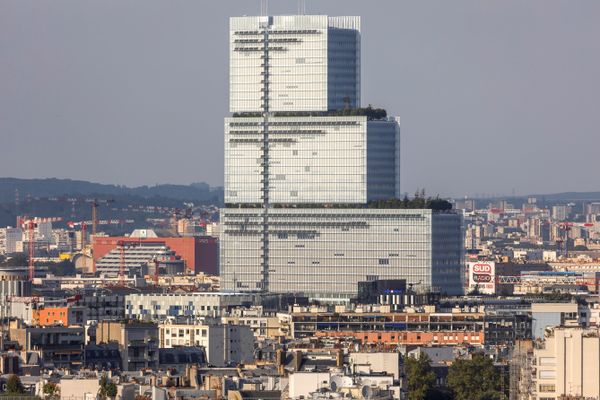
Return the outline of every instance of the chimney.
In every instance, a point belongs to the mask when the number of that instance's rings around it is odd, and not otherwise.
[[[198,389],[200,386],[198,380],[198,369],[197,365],[191,365],[187,370],[188,374],[188,378],[190,383],[190,386],[195,389]]]
[[[343,367],[344,356],[343,349],[339,348],[341,349],[337,349],[336,354],[336,367],[341,368]]]
[[[283,376],[285,372],[284,368],[285,366],[286,354],[285,350],[281,349],[277,349],[276,354],[276,364],[279,375]]]
[[[299,371],[302,363],[302,353],[300,350],[296,350],[294,353],[294,371]]]

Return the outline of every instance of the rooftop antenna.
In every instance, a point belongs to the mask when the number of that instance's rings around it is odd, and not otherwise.
[[[268,0],[261,0],[261,16],[267,16],[268,14]]]
[[[306,5],[305,0],[298,0],[298,15],[305,15],[306,13]]]

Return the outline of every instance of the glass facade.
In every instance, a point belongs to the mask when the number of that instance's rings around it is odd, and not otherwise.
[[[229,118],[225,120],[225,202],[229,204],[262,203],[263,181],[266,177],[268,184],[269,200],[270,204],[285,203],[364,203],[369,200],[395,198],[399,190],[399,126],[396,120],[368,121],[366,117],[274,117],[269,119],[269,137],[266,142],[263,138],[264,123],[262,118]],[[263,154],[265,143],[268,147],[268,174],[266,174]]]
[[[404,279],[416,288],[440,287],[449,294],[459,294],[462,290],[461,274],[462,256],[461,215],[454,213],[434,213],[430,210],[381,209],[357,208],[350,209],[340,208],[275,208],[270,210],[268,232],[269,254],[268,288],[274,292],[300,292],[311,295],[327,296],[335,293],[346,298],[356,295],[358,282],[373,279]],[[264,277],[261,267],[262,245],[262,222],[260,209],[231,208],[222,210],[221,220],[224,225],[221,243],[222,268],[221,283],[225,290],[246,291],[258,290]]]
[[[230,112],[262,112],[267,100],[271,112],[325,111],[335,109],[354,107],[360,104],[360,21],[358,17],[330,17],[319,15],[298,15],[300,16],[238,17],[230,19]],[[267,79],[269,88],[265,92],[264,84]]]
[[[396,198],[400,198],[400,129],[399,118],[383,121],[369,121],[367,135],[367,194],[368,200],[372,200]]]
[[[235,116],[225,119],[225,209],[221,209],[221,286],[228,291],[300,292],[317,298],[346,298],[356,295],[358,282],[373,279],[406,279],[407,283],[423,288],[439,286],[449,294],[461,293],[462,232],[460,215],[453,213],[433,213],[429,210],[382,209],[365,208],[368,200],[400,198],[400,131],[398,118],[370,119],[365,116],[340,116],[330,111],[360,108],[360,19],[356,17],[301,16],[238,17],[230,19],[230,110]]]

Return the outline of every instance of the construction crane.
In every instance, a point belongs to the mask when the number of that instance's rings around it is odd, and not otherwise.
[[[83,257],[83,266],[84,272],[87,268],[87,261],[85,256],[86,238],[87,228],[94,223],[88,220],[89,221],[81,221],[75,222],[71,221],[67,222],[67,226],[71,229],[75,229],[75,227],[80,227],[82,239],[81,240],[81,249]],[[130,224],[136,221],[132,219],[118,220],[120,219],[112,219],[110,220],[102,220],[96,221],[96,225],[117,225]],[[95,262],[92,255],[92,271],[95,275],[96,271],[96,267]]]
[[[28,256],[29,280],[33,281],[35,271],[34,270],[35,241],[35,228],[37,228],[39,223],[48,222],[57,222],[62,221],[62,218],[58,217],[41,218],[37,217],[30,218],[26,216],[22,216],[17,218],[18,224],[16,224],[26,231],[27,231],[28,241]]]
[[[125,241],[118,241],[118,245],[120,249],[120,256],[119,277],[119,285],[122,287],[126,286],[125,285],[124,277],[125,271]]]
[[[87,231],[88,221],[81,221],[76,223],[72,222],[68,222],[67,224],[72,230],[77,225],[81,227],[81,251],[83,259],[83,271],[85,272],[87,269],[87,262],[85,252]],[[93,271],[95,274],[95,262],[93,265]]]
[[[183,213],[184,212],[180,209],[178,208],[174,208],[172,214],[172,227],[171,225],[172,233],[175,236],[179,235],[178,234],[178,222],[180,217]]]
[[[99,200],[95,198],[91,201],[92,217],[92,235],[95,236],[97,232],[98,219],[97,218],[97,209],[99,205],[103,204],[107,205],[116,201],[113,199],[103,200]]]
[[[156,256],[155,256],[153,260],[155,269],[154,268],[154,273],[153,278],[155,286],[158,286],[159,278],[159,261]]]
[[[572,229],[573,226],[583,227],[587,228],[595,226],[591,223],[585,223],[563,222],[558,223],[559,230],[564,231],[564,238],[560,238],[556,240],[559,250],[562,248],[562,244],[564,243],[564,256],[568,258],[568,249],[569,233]]]
[[[537,275],[528,275],[528,274],[512,276],[506,276],[496,275],[495,280],[497,284],[506,284],[521,285],[529,287],[537,287],[545,285],[568,285],[585,286],[597,292],[600,287],[600,278],[595,276],[586,276],[582,273],[570,271],[542,271]]]

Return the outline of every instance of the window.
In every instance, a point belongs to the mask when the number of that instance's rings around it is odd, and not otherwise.
[[[553,357],[539,357],[538,360],[538,365],[542,366],[543,365],[555,365],[555,358]]]
[[[379,265],[389,265],[389,259],[379,259]]]
[[[553,384],[540,384],[539,387],[539,392],[551,392],[551,393],[555,392],[555,385]]]
[[[540,370],[539,373],[539,378],[542,379],[552,379],[556,378],[556,371],[552,370]]]

